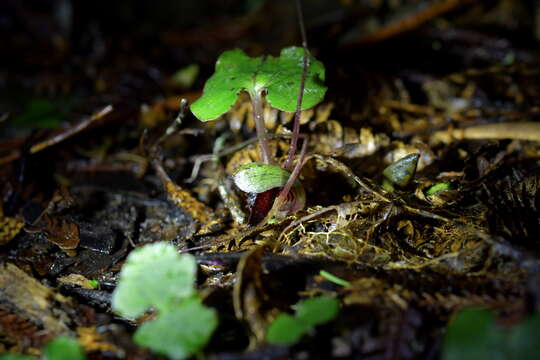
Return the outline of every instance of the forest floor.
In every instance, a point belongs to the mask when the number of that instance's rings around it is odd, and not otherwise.
[[[306,207],[278,222],[248,225],[250,199],[233,184],[232,175],[241,165],[260,161],[250,100],[242,94],[231,110],[214,122],[200,122],[186,109],[181,113],[180,100],[196,101],[221,52],[239,47],[252,56],[277,55],[282,48],[301,44],[293,1],[238,1],[162,2],[152,7],[119,0],[113,4],[67,1],[57,3],[8,1],[0,6],[0,42],[2,46],[0,98],[0,351],[39,355],[43,346],[59,335],[75,336],[90,359],[144,359],[160,357],[133,342],[133,332],[147,317],[129,321],[111,310],[111,298],[127,256],[136,248],[159,241],[173,244],[182,253],[191,253],[198,262],[197,289],[205,305],[218,311],[219,326],[202,353],[213,359],[438,359],[444,350],[445,332],[453,316],[466,307],[490,308],[498,322],[510,327],[532,317],[540,306],[540,25],[540,7],[535,1],[306,1],[304,10],[309,50],[325,67],[327,92],[323,102],[302,113],[301,135],[308,145],[299,179],[305,190]],[[299,300],[322,295],[338,298],[341,307],[336,318],[314,329],[291,346],[267,345],[264,332],[280,312],[290,312]],[[280,112],[263,104],[272,158],[280,164],[286,160],[293,114]],[[382,185],[386,166],[412,153],[420,154],[413,179],[392,190]]]

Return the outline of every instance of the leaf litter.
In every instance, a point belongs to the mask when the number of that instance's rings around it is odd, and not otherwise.
[[[189,89],[167,90],[165,99],[152,90],[151,76],[111,66],[94,81],[104,84],[101,105],[114,98],[114,108],[104,113],[90,101],[70,125],[62,123],[66,136],[41,129],[32,134],[7,129],[0,142],[2,193],[0,241],[3,290],[0,294],[0,351],[39,354],[43,345],[57,335],[78,336],[80,344],[95,358],[125,354],[135,359],[150,356],[131,341],[136,324],[110,314],[111,295],[127,255],[135,248],[158,241],[169,241],[181,251],[194,253],[200,267],[197,283],[205,305],[216,308],[220,324],[206,351],[216,358],[263,356],[268,325],[282,313],[294,314],[292,306],[305,298],[322,295],[338,297],[342,305],[336,320],[316,327],[294,346],[272,352],[277,359],[283,350],[289,356],[322,354],[329,358],[425,358],[441,350],[442,333],[453,312],[473,305],[497,310],[501,321],[517,322],[538,308],[539,289],[538,200],[538,67],[533,46],[520,48],[507,41],[506,54],[516,54],[513,62],[500,56],[496,41],[512,34],[509,24],[497,24],[510,32],[498,34],[469,29],[469,38],[462,38],[460,24],[473,22],[479,5],[461,5],[455,14],[430,1],[426,14],[454,24],[455,31],[428,22],[421,30],[404,29],[404,17],[418,21],[419,12],[393,4],[379,11],[396,12],[367,32],[334,28],[334,41],[344,41],[336,57],[326,53],[324,39],[310,41],[327,67],[328,96],[322,103],[302,113],[302,133],[310,142],[300,175],[306,193],[306,209],[273,224],[245,225],[250,199],[236,188],[230,178],[241,165],[261,160],[252,139],[255,129],[249,98],[240,96],[230,111],[212,123],[200,125],[188,113],[171,133],[166,134],[177,114],[179,98],[197,99],[202,83],[197,81]],[[263,104],[271,155],[279,164],[286,160],[292,116]],[[418,166],[412,180],[390,193],[382,187],[384,168],[412,153],[419,154]],[[187,65],[199,62],[203,73],[217,56],[199,54],[183,61]],[[455,60],[426,65],[421,59],[441,53]],[[98,289],[82,287],[65,279],[97,279]],[[349,283],[345,288],[318,275],[325,270]],[[403,55],[402,68],[396,71],[389,59]],[[486,11],[486,22],[500,10],[495,5]],[[27,303],[23,300],[50,305],[54,312]],[[358,48],[363,55],[360,65],[351,64],[346,58],[360,58]],[[348,4],[344,9],[358,13],[361,4]],[[443,183],[451,184],[434,193],[430,187]],[[148,69],[156,59],[141,59]],[[192,172],[196,159],[203,159],[198,170]],[[261,54],[255,42],[248,52]],[[28,284],[25,291],[10,284]],[[378,13],[364,9],[375,20]],[[162,70],[172,75],[177,69]]]

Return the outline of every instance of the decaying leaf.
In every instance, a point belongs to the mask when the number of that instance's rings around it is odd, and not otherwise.
[[[24,226],[24,221],[21,216],[15,217],[9,217],[4,215],[3,210],[1,205],[0,208],[0,245],[5,245],[10,241],[21,231]]]
[[[0,319],[0,336],[5,337],[21,351],[25,351],[32,347],[40,347],[58,335],[73,335],[69,327],[70,318],[66,312],[71,303],[70,299],[65,297],[51,289],[46,287],[11,263],[2,263],[0,267]]]

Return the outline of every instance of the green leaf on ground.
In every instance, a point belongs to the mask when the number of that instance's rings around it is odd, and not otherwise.
[[[212,333],[216,328],[218,323],[216,314],[214,310],[208,308],[201,304],[199,299],[195,298],[191,298],[184,301],[177,307],[166,312],[160,313],[156,319],[143,324],[134,335],[134,340],[138,345],[151,348],[155,352],[165,355],[173,359],[183,359],[198,352],[208,341]]]
[[[285,313],[276,318],[268,329],[267,338],[266,338],[269,343],[279,345],[289,345],[298,342],[301,338],[310,328],[293,316]]]
[[[206,81],[202,96],[191,105],[191,110],[197,118],[203,121],[213,120],[228,111],[235,102],[240,91],[244,90],[253,95],[266,89],[267,98],[271,105],[281,110],[291,112],[295,111],[303,68],[303,48],[295,47],[290,47],[282,50],[279,57],[259,57],[251,58],[239,49],[226,51],[217,59],[215,73]],[[323,64],[310,56],[305,84],[302,110],[314,106],[322,100],[327,88],[323,85],[325,73]]]
[[[302,336],[308,332],[314,327],[332,320],[338,314],[339,308],[339,302],[335,297],[322,296],[303,300],[296,305],[296,312],[295,316],[285,313],[278,316],[269,327],[266,340],[271,344],[286,345],[294,344],[300,340]]]
[[[11,122],[13,126],[20,128],[55,128],[65,119],[65,114],[55,105],[47,99],[38,98],[31,101],[27,106],[25,111],[20,115],[15,117]]]
[[[0,355],[0,360],[35,360],[35,358],[31,356],[15,354],[2,354],[4,355]]]
[[[464,309],[451,322],[447,330],[444,343],[442,360],[465,360],[469,359],[482,360],[512,359],[519,360],[538,359],[540,352],[540,344],[537,339],[540,331],[540,314],[535,315],[512,327],[504,327],[496,324],[495,317],[490,311],[483,309]]]
[[[325,323],[335,318],[339,311],[339,302],[336,298],[327,296],[309,298],[299,303],[296,307],[296,317],[311,327]]]
[[[162,242],[158,242],[133,250],[128,257],[121,271],[119,283],[113,294],[112,303],[113,309],[124,316],[132,318],[139,316],[152,307],[159,311],[165,310],[181,300],[191,296],[195,293],[194,286],[196,271],[196,262],[190,254],[179,255],[173,245]]]
[[[112,307],[121,314],[132,318],[141,315],[149,309],[157,310],[157,317],[153,320],[143,323],[134,335],[134,340],[138,345],[147,347],[158,353],[166,355],[174,359],[182,359],[198,352],[208,341],[218,322],[215,311],[204,306],[201,302],[195,289],[196,262],[193,256],[188,254],[179,255],[173,245],[162,242],[143,246],[131,252],[122,269],[118,285],[113,294]]]
[[[76,339],[71,337],[63,336],[59,336],[51,342],[45,346],[43,360],[85,360],[86,358],[85,354],[82,348]]]
[[[439,183],[431,185],[424,193],[428,196],[434,195],[442,191],[444,191],[451,190],[453,186],[451,182],[441,182],[443,183]]]

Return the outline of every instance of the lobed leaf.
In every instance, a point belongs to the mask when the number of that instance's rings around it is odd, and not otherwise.
[[[262,58],[260,57],[252,58],[246,55],[242,50],[237,49],[224,52],[218,59],[216,63],[215,72],[206,82],[203,91],[203,95],[191,105],[191,110],[196,117],[202,121],[207,121],[215,119],[229,110],[235,102],[240,91],[246,89],[252,89],[254,86],[254,77],[259,69]]]
[[[160,313],[156,319],[145,323],[138,329],[134,336],[134,340],[138,345],[150,348],[154,351],[167,356],[173,359],[183,359],[198,352],[208,341],[218,322],[216,312],[212,309],[210,309],[201,304],[199,299],[195,298],[190,298],[185,300],[178,306],[166,312]]]
[[[240,91],[244,90],[252,95],[266,90],[268,100],[272,106],[283,111],[294,112],[300,88],[300,84],[303,71],[303,63],[304,49],[299,47],[290,47],[282,50],[279,57],[259,57],[251,58],[239,49],[226,51],[217,60],[214,74],[209,78],[204,87],[202,96],[191,105],[192,112],[200,121],[207,121],[215,119],[229,110],[235,102]],[[323,99],[327,88],[323,84],[325,76],[325,70],[323,64],[310,56],[301,110],[314,106]]]
[[[76,339],[71,337],[63,336],[59,336],[45,346],[43,360],[85,360],[86,356],[82,348]]]
[[[272,323],[268,329],[266,339],[270,344],[285,345],[290,345],[299,341],[303,335],[311,330],[315,326],[328,322],[337,316],[339,309],[339,302],[335,297],[322,296],[320,297],[310,298],[297,303],[295,316],[285,313],[278,316]]]
[[[280,314],[272,323],[268,329],[267,336],[266,338],[269,343],[279,345],[290,345],[298,342],[301,338],[310,329],[306,325],[290,314]]]
[[[133,250],[128,257],[122,269],[119,282],[113,294],[112,305],[114,310],[127,317],[134,318],[141,315],[151,307],[161,311],[169,308],[171,304],[176,303],[183,299],[191,296],[195,293],[194,286],[196,271],[196,262],[190,254],[179,255],[173,245],[162,242],[158,242]]]
[[[327,296],[321,296],[307,299],[299,303],[296,310],[296,316],[303,322],[311,327],[325,323],[335,318],[339,311],[339,302],[336,298]]]
[[[4,355],[0,355],[0,360],[35,360],[36,358],[32,356],[16,354],[2,354]]]
[[[443,360],[474,359],[480,360],[505,359],[527,360],[537,359],[540,352],[540,345],[538,341],[538,334],[540,330],[540,315],[536,314],[511,327],[502,326],[496,323],[494,314],[487,309],[472,309],[461,310],[448,327],[444,341],[442,356]]]
[[[290,47],[282,50],[279,58],[270,58],[263,64],[262,71],[265,75],[265,86],[267,90],[267,99],[272,106],[282,111],[293,112],[296,110],[297,99],[300,89],[300,84],[303,71],[303,60],[304,52],[303,48],[297,47]],[[324,85],[325,73],[324,65],[312,56],[309,59],[309,65],[306,76],[303,96],[301,110],[309,108],[319,103],[323,99],[327,89]]]

